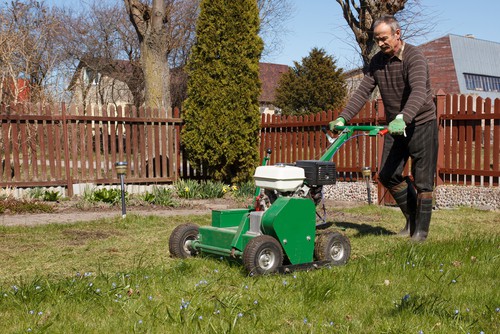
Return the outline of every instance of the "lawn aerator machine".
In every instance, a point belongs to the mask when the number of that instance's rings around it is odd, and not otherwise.
[[[212,226],[200,226],[190,223],[180,225],[173,230],[169,240],[169,250],[172,257],[187,258],[201,253],[234,258],[241,260],[246,270],[252,275],[257,275],[277,272],[286,273],[301,269],[318,268],[327,265],[344,265],[350,257],[351,248],[349,239],[341,233],[327,230],[332,223],[326,222],[326,211],[323,204],[323,214],[318,211],[323,199],[322,186],[336,183],[336,169],[332,158],[336,152],[345,142],[359,135],[375,136],[387,132],[383,126],[337,126],[336,130],[343,131],[334,139],[325,132],[331,145],[319,160],[300,160],[292,164],[267,165],[272,151],[268,150],[261,166],[257,167],[254,176],[256,191],[253,205],[242,209],[212,210]]]

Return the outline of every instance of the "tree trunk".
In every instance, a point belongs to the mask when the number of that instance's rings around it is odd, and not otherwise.
[[[143,70],[145,86],[145,105],[154,108],[165,108],[167,111],[171,106],[171,102],[169,86],[170,80],[167,52],[167,30],[165,24],[167,19],[165,6],[163,0],[152,0],[152,7],[137,0],[124,0],[130,19],[135,28],[140,42],[141,58],[141,65]]]
[[[155,108],[170,108],[170,93],[168,88],[169,84],[169,68],[165,50],[154,46],[154,42],[148,43],[146,38],[141,44],[141,63],[143,70],[145,81],[145,105]],[[157,39],[151,38],[152,42]]]

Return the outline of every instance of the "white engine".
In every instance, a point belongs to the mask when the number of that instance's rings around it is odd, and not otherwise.
[[[257,167],[254,176],[256,186],[261,188],[260,193],[255,204],[256,211],[264,211],[271,206],[274,201],[279,197],[293,197],[308,198],[312,200],[317,207],[323,201],[323,220],[326,220],[326,210],[324,209],[323,194],[323,186],[335,184],[336,180],[336,174],[335,163],[330,161],[310,160],[297,160],[294,166],[290,165],[280,164],[268,166],[261,166]]]
[[[294,192],[302,185],[305,179],[305,172],[303,168],[286,165],[273,165],[271,166],[259,166],[256,170],[254,176],[256,186],[264,189],[275,190],[281,193],[288,192]]]

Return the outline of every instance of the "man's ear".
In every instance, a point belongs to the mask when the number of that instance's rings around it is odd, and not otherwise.
[[[401,31],[402,30],[398,29],[395,31],[395,35],[397,39],[400,39],[401,37]]]

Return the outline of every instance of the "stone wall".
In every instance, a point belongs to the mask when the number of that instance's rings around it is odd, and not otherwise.
[[[500,187],[485,187],[465,186],[445,185],[443,186],[438,186],[434,192],[436,208],[451,208],[461,206],[471,207],[491,210],[496,209],[500,209]],[[333,200],[346,201],[367,202],[367,187],[365,182],[337,182],[337,184],[324,187],[324,192],[325,198]],[[370,186],[372,203],[378,203],[377,185],[371,182]]]

